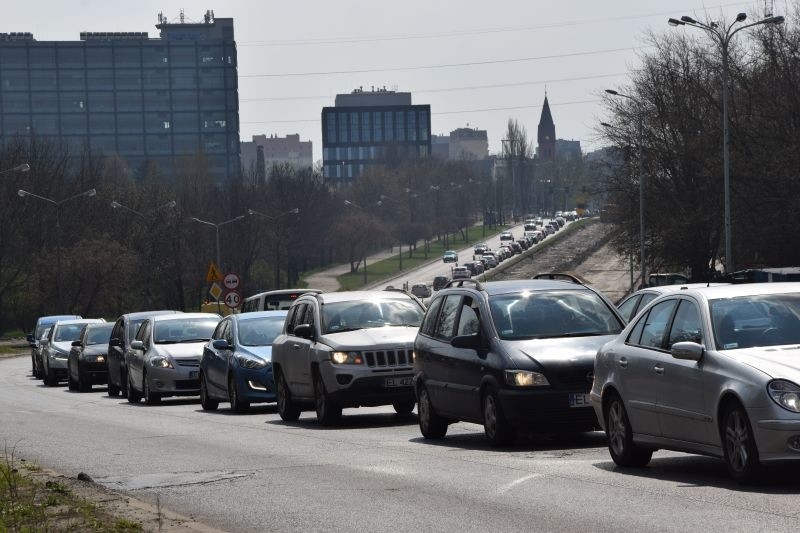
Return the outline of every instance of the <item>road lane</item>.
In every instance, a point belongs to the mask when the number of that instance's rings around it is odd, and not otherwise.
[[[479,426],[464,423],[452,426],[446,439],[435,444],[422,440],[414,417],[398,417],[388,408],[346,410],[342,427],[322,429],[309,412],[292,425],[280,421],[273,406],[257,407],[250,415],[234,416],[224,406],[214,413],[204,413],[195,401],[166,399],[161,406],[132,405],[101,392],[71,393],[65,387],[47,388],[31,378],[25,357],[0,361],[0,437],[25,458],[72,476],[83,470],[102,483],[153,503],[159,494],[162,505],[218,528],[234,531],[487,531],[578,530],[600,531],[639,530],[682,531],[701,528],[712,531],[790,530],[796,528],[800,510],[796,505],[800,484],[796,469],[777,473],[787,476],[756,487],[740,487],[728,481],[722,461],[659,451],[649,469],[620,472],[613,467],[600,432],[565,438],[530,438],[507,450],[489,448]]]

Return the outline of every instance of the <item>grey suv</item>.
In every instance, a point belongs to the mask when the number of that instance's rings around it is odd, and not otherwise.
[[[315,409],[318,420],[324,425],[335,424],[340,418],[344,407],[392,405],[399,414],[408,414],[414,409],[415,399],[412,385],[413,343],[425,309],[418,299],[402,291],[356,291],[302,295],[290,308],[282,333],[273,342],[272,358],[279,414],[283,420],[296,420],[303,409]]]
[[[595,354],[601,346],[616,336],[623,328],[623,320],[609,301],[595,290],[578,282],[535,279],[481,283],[473,280],[455,281],[437,294],[429,306],[415,342],[414,384],[417,395],[420,431],[425,438],[443,438],[451,422],[464,421],[482,424],[491,444],[497,446],[511,443],[517,431],[540,432],[590,431],[600,426],[589,401]]]

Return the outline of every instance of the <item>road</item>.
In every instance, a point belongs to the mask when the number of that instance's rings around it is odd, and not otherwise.
[[[386,408],[346,410],[341,428],[321,428],[309,412],[296,423],[282,423],[272,406],[257,408],[249,415],[233,415],[223,406],[218,412],[204,413],[195,400],[166,400],[160,406],[131,405],[98,389],[90,394],[71,393],[65,387],[47,388],[29,376],[29,359],[22,357],[0,360],[0,438],[21,457],[72,476],[84,471],[101,483],[154,503],[158,494],[162,505],[214,527],[231,531],[459,531],[779,531],[796,531],[800,513],[797,505],[800,480],[798,468],[773,472],[771,481],[748,488],[731,483],[720,460],[658,451],[649,469],[621,471],[613,467],[600,432],[560,438],[526,438],[510,449],[494,450],[487,446],[480,425],[455,424],[445,440],[435,443],[422,440],[414,417],[399,418]]]

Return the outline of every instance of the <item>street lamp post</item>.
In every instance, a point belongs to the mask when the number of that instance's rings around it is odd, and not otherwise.
[[[220,245],[219,228],[224,225],[237,221],[244,219],[246,215],[238,215],[240,216],[218,223],[214,223],[207,221],[194,217],[190,217],[190,220],[199,223],[211,226],[215,228],[216,240],[216,261],[219,268],[222,268],[222,264],[220,258]]]
[[[248,215],[253,216],[259,216],[274,221],[290,214],[299,214],[300,209],[296,207],[286,212],[281,213],[277,215],[269,215],[259,211],[252,209],[247,210]],[[279,239],[276,235],[275,242],[275,256],[276,260],[275,277],[275,289],[280,288],[280,259],[279,250],[280,246]],[[287,288],[291,286],[291,282],[289,268],[290,264],[289,259],[289,249],[287,246]]]
[[[96,189],[93,188],[83,192],[58,201],[29,192],[19,188],[17,194],[21,197],[33,197],[51,204],[56,207],[56,234],[57,274],[56,278],[57,286],[57,296],[60,313],[64,311],[63,307],[62,284],[61,255],[61,244],[60,209],[63,204],[71,200],[82,197],[92,197],[96,195]]]
[[[637,158],[637,171],[639,182],[639,221],[640,243],[640,263],[641,277],[640,284],[642,287],[646,286],[646,269],[645,262],[646,258],[645,241],[645,178],[643,170],[643,134],[644,130],[643,109],[643,104],[639,99],[607,88],[605,92],[611,95],[626,98],[634,102],[638,109],[638,135]]]
[[[731,24],[726,28],[713,21],[705,23],[696,20],[688,16],[683,16],[679,19],[669,18],[668,23],[672,26],[687,26],[701,29],[710,35],[720,47],[722,58],[722,80],[723,162],[724,184],[724,222],[725,244],[725,272],[729,273],[735,270],[734,266],[732,246],[730,185],[730,137],[728,111],[729,90],[728,75],[728,52],[730,42],[734,35],[740,31],[754,26],[766,24],[780,24],[784,22],[784,16],[770,16],[763,19],[734,29],[735,24],[743,22],[747,17],[746,13],[739,13]]]
[[[17,172],[26,172],[30,171],[30,165],[27,163],[23,163],[12,168],[1,171],[0,170],[0,175],[8,173]]]
[[[111,209],[123,209],[144,219],[152,217],[155,212],[162,209],[169,209],[174,208],[177,204],[175,200],[172,200],[160,206],[155,208],[150,214],[145,214],[129,207],[116,201],[112,200],[110,203]]]

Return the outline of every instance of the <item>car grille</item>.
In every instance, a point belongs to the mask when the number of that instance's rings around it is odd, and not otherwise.
[[[200,385],[199,384],[199,380],[194,379],[192,380],[175,380],[174,382],[176,390],[192,390],[199,389]]]
[[[589,389],[593,381],[593,369],[590,367],[578,368],[564,369],[557,372],[555,377],[559,384],[566,387],[575,387]]]
[[[194,358],[190,359],[175,359],[175,363],[176,362],[178,366],[185,367],[199,367],[200,363],[199,359],[195,359]]]
[[[372,351],[364,352],[366,362],[368,367],[388,367],[411,366],[413,363],[411,356],[412,351],[410,349],[406,350],[401,349],[399,350],[392,350]]]

